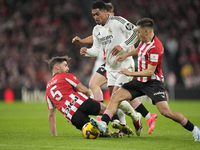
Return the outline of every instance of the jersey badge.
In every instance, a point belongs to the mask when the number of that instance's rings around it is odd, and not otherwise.
[[[111,27],[109,27],[108,32],[111,33],[112,33],[112,31]]]
[[[133,24],[129,23],[128,22],[125,26],[127,30],[132,30],[134,28]]]
[[[158,62],[158,54],[150,54],[150,61],[154,62]]]

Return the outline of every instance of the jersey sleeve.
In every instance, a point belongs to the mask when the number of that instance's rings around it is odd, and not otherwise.
[[[46,94],[46,98],[48,109],[50,109],[57,108],[55,106],[51,101],[47,95]]]
[[[80,82],[74,75],[70,73],[66,73],[65,78],[66,81],[69,82],[72,86],[76,87],[79,82],[80,84]]]
[[[93,32],[93,43],[92,47],[87,49],[87,54],[84,56],[93,57],[97,57],[99,55],[101,47],[101,45],[99,41],[96,36],[97,36],[96,31],[97,33],[96,28],[97,27],[94,27]]]
[[[151,48],[148,53],[149,59],[149,64],[153,65],[157,65],[159,61],[160,56],[160,52],[158,48],[154,46],[152,47]]]
[[[114,17],[120,22],[118,23],[120,30],[121,28],[122,32],[126,33],[128,37],[126,40],[121,43],[120,42],[120,47],[121,45],[122,49],[126,51],[129,48],[133,45],[138,41],[136,26],[128,21],[122,17],[116,16],[118,17]]]

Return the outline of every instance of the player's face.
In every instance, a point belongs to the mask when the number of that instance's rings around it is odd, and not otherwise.
[[[94,19],[97,24],[101,25],[105,25],[105,23],[106,23],[108,18],[106,9],[105,11],[102,11],[98,9],[92,9],[92,14]]]
[[[69,69],[68,65],[66,61],[63,61],[59,66],[60,71],[58,72],[62,73],[65,72],[65,73],[69,71]]]
[[[137,36],[139,37],[140,41],[145,42],[147,41],[146,37],[147,38],[146,30],[140,26],[137,26]]]

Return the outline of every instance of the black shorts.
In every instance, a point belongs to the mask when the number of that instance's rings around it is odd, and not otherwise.
[[[167,97],[164,86],[163,82],[156,80],[152,80],[145,82],[141,82],[136,79],[133,79],[133,80],[129,82],[124,84],[122,87],[130,92],[132,96],[132,100],[133,99],[140,96],[145,95],[146,95],[150,98],[151,98],[153,104],[157,104],[155,103],[162,101],[167,101]]]
[[[89,116],[87,115],[93,115],[97,116],[99,113],[101,108],[100,103],[90,98],[86,100],[78,109],[74,114],[71,121],[74,126],[78,129],[82,130],[83,125],[89,122],[90,120]]]
[[[105,68],[105,63],[103,64],[98,68],[96,72],[100,74],[106,78],[107,78],[106,75],[107,77],[107,72]]]

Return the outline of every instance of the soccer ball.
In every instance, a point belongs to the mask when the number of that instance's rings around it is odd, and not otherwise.
[[[94,128],[93,127],[90,122],[89,122],[85,124],[82,129],[82,134],[85,139],[95,139],[99,137],[100,133],[98,129]]]

